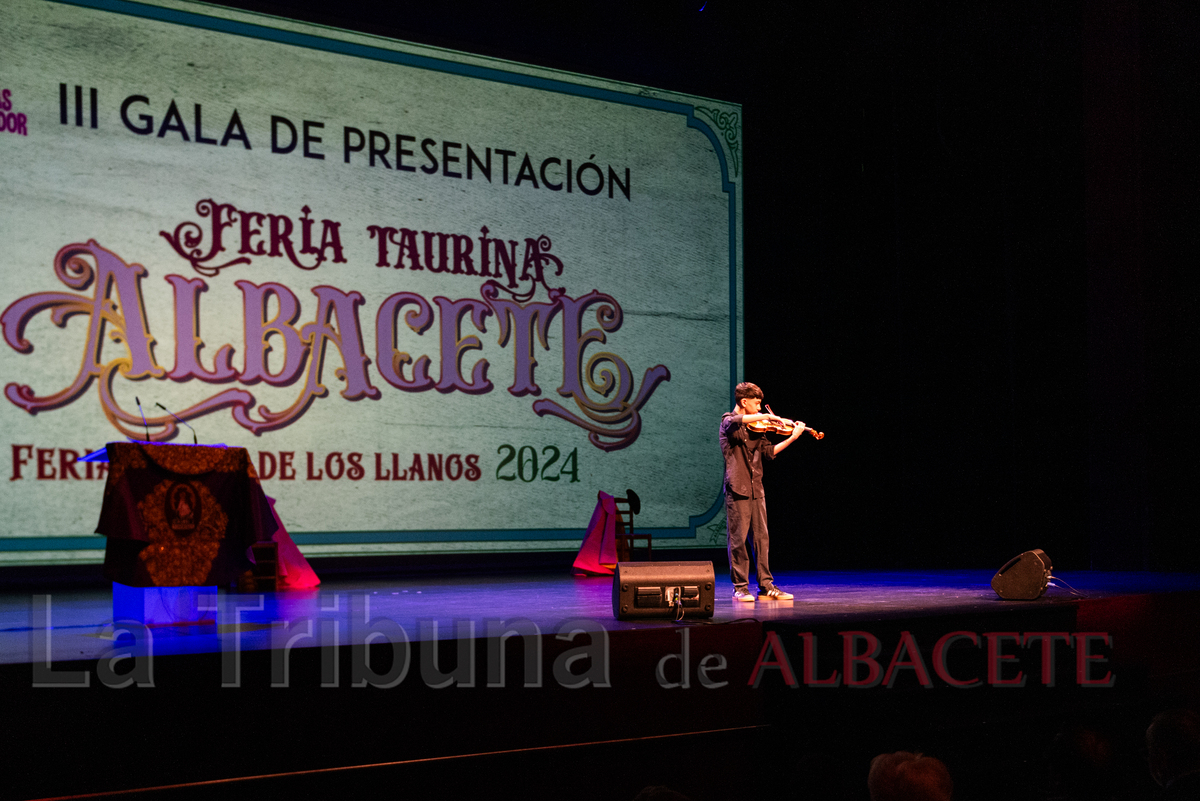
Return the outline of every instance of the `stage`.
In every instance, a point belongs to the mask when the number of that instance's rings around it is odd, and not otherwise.
[[[410,640],[456,639],[455,624],[474,623],[475,635],[482,638],[487,620],[529,620],[544,634],[554,633],[564,621],[581,620],[583,629],[613,632],[644,632],[677,627],[673,620],[617,621],[612,614],[610,577],[589,577],[537,572],[491,576],[416,576],[397,580],[331,578],[316,590],[242,595],[220,592],[218,626],[164,626],[151,628],[154,655],[215,653],[273,648],[272,637],[284,628],[309,620],[339,620],[343,631],[350,631],[350,599],[367,601],[371,618],[385,618],[399,625]],[[1064,574],[1066,581],[1084,596],[1075,596],[1065,587],[1050,586],[1043,597],[1033,602],[1003,601],[990,588],[991,571],[787,572],[776,575],[776,583],[795,594],[794,601],[734,603],[728,579],[718,562],[715,612],[711,621],[687,617],[685,623],[721,624],[739,621],[796,628],[881,623],[894,627],[898,621],[956,615],[994,616],[1039,615],[1068,608],[1087,617],[1115,604],[1122,607],[1133,597],[1142,599],[1200,591],[1200,576],[1189,574],[1082,572]],[[114,646],[101,635],[113,618],[110,589],[101,587],[50,592],[52,660],[97,660]],[[30,634],[34,598],[47,593],[0,593],[0,664],[33,663]]]
[[[713,619],[618,621],[612,616],[610,577],[574,577],[559,571],[493,575],[408,575],[394,579],[329,576],[317,591],[219,595],[216,625],[143,627],[112,622],[111,592],[101,586],[0,595],[0,672],[4,677],[6,749],[14,766],[13,797],[31,798],[222,780],[222,797],[338,795],[388,782],[407,787],[442,780],[452,798],[506,787],[547,797],[624,799],[650,783],[666,783],[698,799],[726,797],[751,781],[775,794],[824,786],[825,797],[858,797],[870,756],[885,750],[924,750],[946,760],[967,798],[1038,789],[1037,762],[1063,724],[1082,721],[1107,726],[1123,751],[1131,749],[1157,707],[1196,700],[1200,648],[1193,635],[1200,606],[1200,575],[1063,572],[1080,596],[1054,586],[1038,601],[1001,601],[989,586],[991,571],[780,573],[775,581],[796,594],[795,601],[733,604],[731,587],[719,562]],[[211,797],[212,784],[157,791],[170,797]],[[1127,772],[1132,794],[1141,793],[1135,765]]]

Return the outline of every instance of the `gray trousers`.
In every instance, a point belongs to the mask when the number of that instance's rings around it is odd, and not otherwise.
[[[756,560],[756,572],[759,589],[764,589],[773,585],[773,577],[768,566],[769,542],[765,497],[737,498],[726,490],[727,543],[731,580],[735,588],[748,588],[749,549],[751,542],[747,535],[752,533],[752,544]]]

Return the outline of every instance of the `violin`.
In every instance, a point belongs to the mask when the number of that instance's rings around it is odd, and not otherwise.
[[[761,420],[746,424],[748,429],[760,433],[774,433],[789,436],[794,432],[797,422],[784,419],[781,423],[769,420]],[[824,433],[804,425],[803,431],[811,434],[816,440],[824,439]],[[773,415],[774,413],[768,405],[766,409],[768,413]]]

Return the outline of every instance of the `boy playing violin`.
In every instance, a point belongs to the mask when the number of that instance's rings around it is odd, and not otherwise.
[[[795,422],[790,436],[782,442],[772,444],[765,434],[750,430],[746,425],[763,420],[781,424],[791,423],[773,414],[761,412],[763,393],[757,385],[743,381],[735,387],[735,408],[721,417],[719,440],[725,462],[724,488],[730,570],[735,602],[753,602],[755,598],[748,590],[749,557],[747,535],[752,532],[758,587],[758,599],[763,600],[790,600],[795,596],[776,587],[768,565],[769,541],[764,490],[762,484],[763,459],[771,459],[797,439],[805,428],[803,422]]]

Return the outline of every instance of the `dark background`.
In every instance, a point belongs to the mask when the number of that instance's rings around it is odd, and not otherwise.
[[[736,102],[743,104],[746,378],[762,385],[774,409],[827,432],[821,443],[806,436],[767,470],[775,569],[997,567],[1020,551],[1040,546],[1062,574],[1085,569],[1200,569],[1196,531],[1198,462],[1192,445],[1198,349],[1196,87],[1196,4],[1174,0],[911,2],[748,3],[719,0],[583,3],[228,1],[226,5]],[[715,419],[693,433],[715,440]]]

